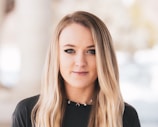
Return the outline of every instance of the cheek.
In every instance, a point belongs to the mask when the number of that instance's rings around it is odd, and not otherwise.
[[[64,63],[62,61],[60,64],[60,72],[61,76],[65,79],[65,75],[66,77],[68,70],[67,72],[67,68],[66,68]]]
[[[65,67],[70,66],[72,60],[67,57],[63,55],[63,56],[60,57],[60,61],[59,62],[61,67]]]
[[[60,64],[59,68],[60,66],[60,71],[62,75],[67,74],[71,68],[71,64],[72,66],[71,61],[72,60],[68,59],[69,58],[63,55],[61,56],[60,57],[60,61],[59,62]]]
[[[66,58],[63,52],[61,50],[59,56],[59,61],[60,67],[64,66],[65,64]]]
[[[89,64],[92,69],[95,70],[97,69],[96,64],[96,59],[94,58],[90,60],[89,59]]]
[[[91,63],[91,68],[93,75],[95,75],[97,78],[97,69],[96,62],[94,62],[95,60],[92,62]]]

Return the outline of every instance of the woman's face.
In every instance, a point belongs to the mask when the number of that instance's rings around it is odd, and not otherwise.
[[[83,89],[90,88],[94,88],[94,84],[97,78],[96,60],[95,51],[95,47],[90,30],[87,28],[79,24],[75,23],[74,23],[65,27],[62,31],[59,38],[59,48],[60,72],[62,77],[63,77],[66,87],[77,88]]]

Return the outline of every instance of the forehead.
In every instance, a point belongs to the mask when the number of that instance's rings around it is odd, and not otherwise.
[[[80,44],[84,45],[82,44],[86,45],[90,45],[94,44],[92,36],[90,29],[80,24],[76,23],[74,23],[67,25],[61,32],[61,33],[59,37],[59,41],[60,45],[67,44],[67,43],[69,44],[82,45]]]

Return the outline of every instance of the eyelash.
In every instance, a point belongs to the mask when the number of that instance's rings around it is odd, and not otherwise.
[[[91,49],[86,52],[89,54],[95,55],[95,49]]]
[[[73,49],[67,49],[63,51],[67,53],[69,54],[71,54],[75,53],[75,50]],[[95,49],[90,49],[86,51],[86,54],[90,54],[95,55]]]
[[[67,49],[63,51],[67,52],[65,53],[71,54],[76,52],[72,49]]]

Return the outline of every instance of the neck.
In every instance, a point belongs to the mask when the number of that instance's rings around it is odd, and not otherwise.
[[[91,88],[85,89],[86,88],[83,89],[71,87],[72,88],[64,87],[66,88],[66,92],[67,98],[68,100],[76,102],[82,104],[90,104],[93,98],[94,88],[89,89]]]

